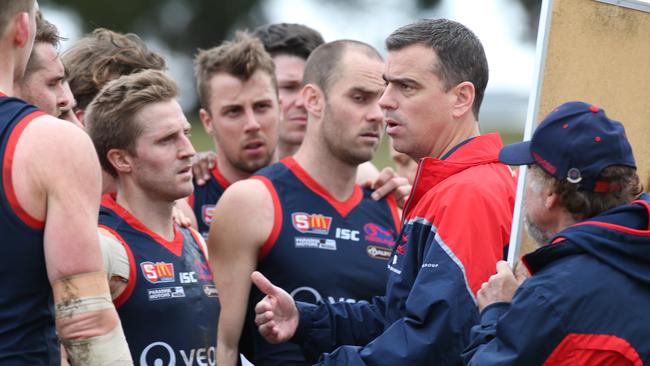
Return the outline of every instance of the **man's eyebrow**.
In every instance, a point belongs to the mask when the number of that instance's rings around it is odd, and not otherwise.
[[[391,77],[387,76],[384,74],[382,74],[382,77],[385,82],[390,83],[396,83],[407,84],[416,85],[420,84],[415,80],[407,77],[398,78],[400,77]]]
[[[381,88],[374,89],[370,89],[365,87],[360,86],[356,86],[350,89],[351,94],[352,93],[356,93],[354,92],[365,94],[375,94],[380,93],[383,91],[383,87]]]

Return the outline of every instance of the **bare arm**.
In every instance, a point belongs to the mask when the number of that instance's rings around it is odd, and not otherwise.
[[[45,221],[44,236],[44,249],[48,278],[52,284],[57,312],[57,331],[66,346],[72,362],[84,362],[75,358],[75,352],[69,342],[85,340],[92,342],[99,337],[108,336],[112,346],[117,345],[115,354],[107,357],[94,353],[99,348],[88,347],[90,355],[100,365],[105,360],[119,364],[129,364],[130,356],[121,329],[118,316],[110,300],[106,279],[102,275],[103,267],[96,229],[101,188],[99,164],[91,141],[82,130],[66,122],[47,116],[36,119],[26,128],[16,148],[15,159],[17,196],[22,205],[34,217]],[[125,348],[129,359],[113,357]],[[67,306],[76,300],[80,306]]]
[[[273,229],[274,211],[272,197],[262,182],[255,180],[245,180],[236,183],[228,188],[217,204],[213,221],[210,228],[208,243],[211,267],[215,276],[215,283],[218,289],[221,307],[217,345],[217,365],[236,365],[239,358],[238,344],[245,318],[251,282],[250,275],[256,268],[259,251]]]

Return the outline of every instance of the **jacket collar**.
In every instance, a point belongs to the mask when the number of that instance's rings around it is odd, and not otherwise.
[[[407,217],[411,209],[416,206],[419,200],[431,189],[447,178],[460,172],[468,168],[485,164],[498,163],[498,153],[503,145],[501,139],[497,133],[492,133],[475,137],[470,141],[457,148],[455,152],[445,160],[428,157],[420,159],[414,185],[410,195],[405,205],[403,217]]]

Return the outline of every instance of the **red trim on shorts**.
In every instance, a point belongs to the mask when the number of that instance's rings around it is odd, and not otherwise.
[[[397,233],[398,236],[401,230],[401,221],[396,201],[393,195],[389,194],[386,198],[387,203],[390,209]]]
[[[113,229],[105,225],[99,224],[99,227],[106,230],[112,234],[122,245],[124,247],[128,257],[129,265],[129,278],[127,282],[127,285],[123,292],[114,299],[113,298],[113,302],[116,308],[121,307],[130,297],[135,287],[137,279],[136,266],[135,260],[131,249],[127,242]]]
[[[150,230],[133,215],[115,201],[115,196],[111,194],[104,194],[102,197],[102,205],[114,211],[119,216],[135,229],[144,233],[151,237],[162,246],[178,257],[180,257],[182,253],[184,238],[178,227],[174,223],[174,238],[171,242],[165,239],[156,233]]]
[[[361,201],[363,197],[363,193],[359,185],[355,184],[352,195],[345,201],[339,201],[334,197],[323,187],[315,180],[297,163],[293,157],[289,157],[280,161],[291,170],[296,177],[304,184],[315,193],[320,196],[328,202],[341,216],[346,217]]]
[[[637,351],[626,340],[614,335],[602,334],[585,334],[569,333],[554,350],[544,363],[545,366],[562,365],[627,365],[642,366],[643,363]]]
[[[211,174],[219,185],[224,189],[230,186],[231,184],[221,173],[218,167],[218,164],[215,162],[213,169],[211,170]]]
[[[272,230],[268,237],[261,248],[257,259],[260,261],[266,257],[273,247],[281,231],[283,218],[282,207],[277,193],[271,181],[267,177],[261,176],[255,176],[251,179],[256,179],[260,181],[264,184],[271,195],[273,201],[274,211],[274,220]]]
[[[27,115],[20,120],[11,132],[8,139],[3,161],[2,182],[4,191],[10,206],[21,221],[33,229],[41,230],[45,227],[45,220],[40,220],[30,215],[20,204],[18,200],[13,186],[12,177],[13,158],[18,140],[29,123],[34,119],[45,114],[40,111],[35,111]]]

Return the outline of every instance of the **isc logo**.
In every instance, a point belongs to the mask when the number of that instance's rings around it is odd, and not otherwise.
[[[154,263],[150,262],[140,262],[141,269],[145,278],[151,283],[158,283],[173,282],[175,281],[174,270],[173,264],[169,263],[161,262]]]
[[[322,234],[327,235],[329,231],[332,220],[333,218],[319,214],[308,214],[300,212],[296,213],[292,213],[292,222],[295,229],[302,233],[307,233]]]
[[[195,272],[193,271],[191,272],[179,272],[179,279],[181,283],[194,283],[198,282],[198,280]]]
[[[346,229],[337,228],[336,231],[335,237],[341,239],[355,241],[359,241],[359,236],[360,232],[359,231]]]

